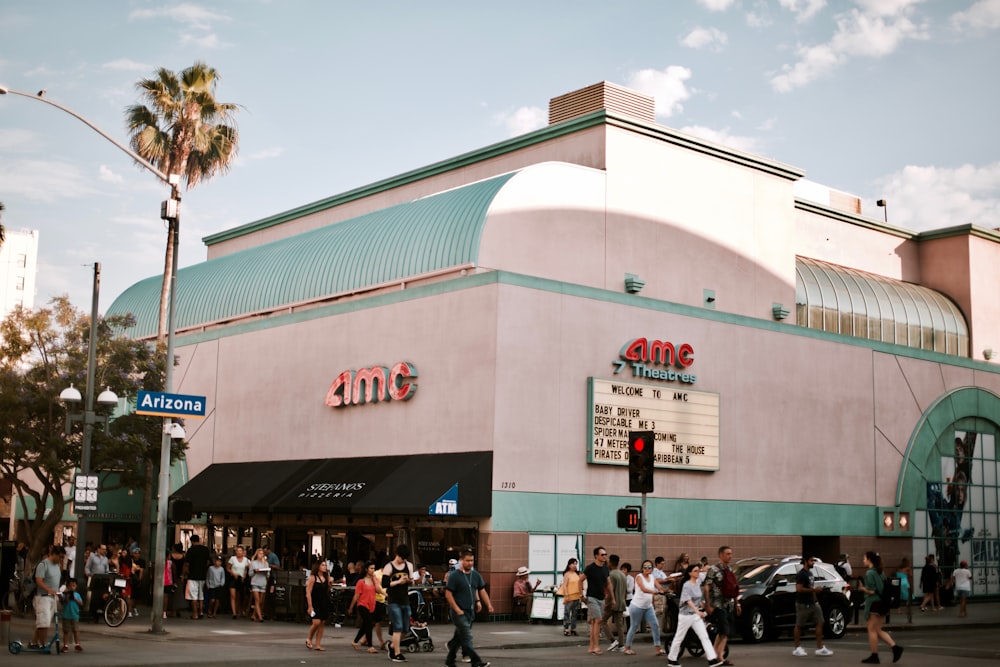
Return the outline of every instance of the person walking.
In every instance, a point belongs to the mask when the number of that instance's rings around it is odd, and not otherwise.
[[[620,557],[616,554],[611,554],[608,559],[608,566],[610,578],[610,583],[613,593],[613,599],[605,604],[605,609],[602,618],[602,627],[605,634],[611,642],[608,650],[612,652],[622,649],[625,645],[624,622],[623,617],[625,610],[625,601],[627,585],[625,576],[619,569]]]
[[[822,609],[818,601],[817,594],[823,590],[815,587],[813,568],[815,557],[806,557],[802,562],[802,568],[796,573],[796,620],[793,634],[795,647],[793,651],[793,656],[806,656],[807,652],[800,646],[802,628],[811,624],[815,625],[816,646],[815,654],[819,656],[831,656],[834,652],[826,648],[823,642],[823,627],[824,621]]]
[[[563,629],[564,636],[577,636],[576,622],[580,607],[582,595],[581,577],[578,571],[578,559],[570,558],[563,573],[563,578],[556,595],[562,595],[564,608]]]
[[[896,571],[897,576],[899,576],[901,584],[900,591],[900,599],[902,604],[905,605],[908,623],[912,623],[912,584],[913,570],[909,558],[903,556]]]
[[[920,579],[923,596],[920,608],[920,612],[925,612],[929,603],[932,611],[939,611],[936,600],[940,577],[938,569],[935,563],[935,558],[934,554],[928,554],[925,558],[925,564],[922,570]]]
[[[226,571],[222,564],[222,557],[217,555],[213,559],[213,563],[208,569],[206,577],[206,603],[207,605],[206,614],[208,618],[216,618],[221,604],[222,594],[225,589],[226,577]]]
[[[204,616],[204,592],[208,569],[211,564],[211,554],[208,548],[200,543],[200,536],[195,534],[190,537],[190,545],[185,555],[183,570],[183,576],[186,582],[186,596],[191,605],[192,614],[191,618],[196,621]]]
[[[226,569],[229,579],[229,588],[232,618],[236,619],[243,613],[246,603],[246,593],[248,589],[248,580],[249,560],[246,556],[244,547],[240,545],[235,547],[234,555],[229,558],[226,564]]]
[[[903,647],[899,646],[883,627],[885,619],[889,612],[889,606],[882,598],[884,583],[882,573],[883,568],[880,555],[872,551],[867,551],[864,556],[864,564],[867,569],[864,578],[861,589],[866,595],[864,608],[871,655],[860,662],[868,664],[879,664],[878,643],[880,639],[891,648],[893,656],[893,663],[898,662],[903,652]]]
[[[707,615],[714,624],[717,632],[714,647],[717,656],[725,656],[728,638],[735,628],[736,617],[741,611],[738,599],[739,590],[735,575],[729,565],[733,557],[733,548],[723,545],[718,550],[719,563],[710,567],[703,580],[703,588]],[[735,664],[725,658],[721,664],[728,666]]]
[[[697,583],[700,576],[701,567],[700,563],[693,565],[689,565],[685,572],[687,580],[683,585],[681,591],[677,627],[668,654],[668,666],[673,667],[681,667],[677,660],[681,645],[687,634],[689,629],[693,629],[700,640],[710,667],[719,667],[725,663],[717,652],[708,634],[704,619],[708,614],[703,610],[704,592]],[[661,652],[658,645],[657,656]]]
[[[589,641],[588,652],[594,655],[602,654],[600,647],[600,629],[604,613],[605,603],[614,603],[614,592],[611,585],[610,573],[606,564],[608,557],[608,553],[604,547],[598,546],[593,551],[594,561],[585,568],[584,573],[586,602],[588,614],[589,632]]]
[[[629,629],[625,642],[624,655],[636,655],[632,648],[635,635],[643,619],[651,631],[653,642],[656,647],[656,655],[662,655],[659,624],[657,620],[653,603],[654,595],[666,591],[651,574],[654,568],[652,561],[645,560],[642,564],[640,573],[635,574],[633,596],[628,608],[630,619]]]
[[[347,614],[349,618],[356,607],[361,617],[361,625],[352,643],[352,647],[356,650],[361,650],[361,639],[367,644],[369,653],[378,653],[373,643],[373,633],[376,604],[376,595],[384,592],[381,586],[380,578],[376,576],[376,569],[374,561],[368,563],[356,565],[355,569],[361,569],[363,576],[355,582],[355,594],[347,610]]]
[[[394,559],[385,565],[382,571],[382,586],[387,590],[387,594],[391,641],[389,653],[390,660],[397,662],[406,662],[405,658],[400,651],[400,643],[404,634],[408,634],[410,630],[410,609],[408,595],[408,588],[414,572],[413,564],[409,561],[410,549],[407,544],[400,544],[396,547]]]
[[[971,593],[972,574],[968,567],[967,561],[963,560],[959,564],[959,568],[954,570],[951,577],[950,582],[959,601],[959,617],[967,617],[967,600]]]
[[[445,663],[446,667],[456,667],[456,656],[460,647],[464,656],[470,659],[473,667],[489,667],[490,663],[482,660],[474,648],[471,628],[476,616],[476,612],[485,608],[488,613],[493,613],[493,608],[486,589],[486,585],[480,573],[474,569],[474,553],[467,549],[462,551],[459,561],[459,568],[450,576],[445,589],[445,598],[449,606],[455,630],[452,639],[447,642],[448,652]]]
[[[333,582],[328,572],[328,566],[326,561],[321,559],[313,563],[306,585],[306,592],[307,612],[311,620],[311,624],[305,644],[309,650],[325,651],[322,641],[324,625],[329,616],[331,592]]]
[[[249,565],[250,586],[254,604],[253,613],[251,617],[253,621],[264,622],[264,601],[270,569],[263,548],[257,548],[254,558]]]

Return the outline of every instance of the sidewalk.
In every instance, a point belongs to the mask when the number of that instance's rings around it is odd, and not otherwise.
[[[245,619],[233,620],[228,617],[193,621],[188,618],[168,619],[164,621],[166,633],[161,635],[150,634],[148,616],[127,620],[120,628],[109,628],[103,623],[81,622],[85,648],[106,638],[132,640],[137,659],[140,653],[159,654],[165,642],[178,642],[186,646],[199,646],[202,653],[211,653],[213,644],[225,645],[286,644],[290,646],[303,643],[308,629],[307,624],[279,621],[269,621],[262,624],[252,623]],[[587,628],[585,624],[578,625],[579,637],[564,637],[559,623],[495,622],[484,620],[477,622],[474,630],[476,645],[486,649],[501,650],[584,645],[587,641]],[[938,612],[921,612],[914,606],[912,623],[907,622],[905,612],[895,611],[887,628],[894,632],[933,629],[953,626],[976,627],[1000,627],[1000,602],[969,603],[967,619],[958,618],[958,607],[950,607]],[[349,647],[356,630],[353,626],[338,627],[327,625],[324,642],[332,647]],[[31,635],[34,619],[13,616],[9,637],[26,643]],[[438,651],[451,635],[452,625],[445,623],[433,623],[429,628]],[[864,624],[850,625],[847,634],[864,633]],[[650,640],[648,633],[641,636],[643,644]],[[6,653],[6,643],[0,650]]]

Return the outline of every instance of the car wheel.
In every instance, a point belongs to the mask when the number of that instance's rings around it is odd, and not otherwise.
[[[825,627],[825,637],[839,640],[846,632],[848,624],[848,609],[840,606],[834,606],[828,611]]]
[[[742,635],[745,641],[753,643],[758,643],[769,637],[770,631],[764,610],[759,606],[752,606],[750,610],[743,613],[745,619],[742,629]]]

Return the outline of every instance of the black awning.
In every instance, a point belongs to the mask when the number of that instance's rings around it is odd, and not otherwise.
[[[236,513],[245,512],[267,512],[275,498],[284,492],[287,480],[297,478],[323,461],[321,460],[222,463],[212,464],[175,492],[171,497],[191,500],[194,512]]]
[[[332,459],[214,464],[198,475],[172,496],[191,499],[195,511],[222,512],[323,513],[338,514],[400,514],[424,516],[490,516],[492,512],[492,451]]]

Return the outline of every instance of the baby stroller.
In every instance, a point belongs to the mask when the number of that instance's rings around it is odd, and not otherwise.
[[[429,617],[429,610],[420,591],[414,590],[408,592],[411,612],[410,627],[409,633],[403,635],[400,641],[400,649],[412,653],[419,652],[430,652],[434,650],[434,645],[427,624]]]

